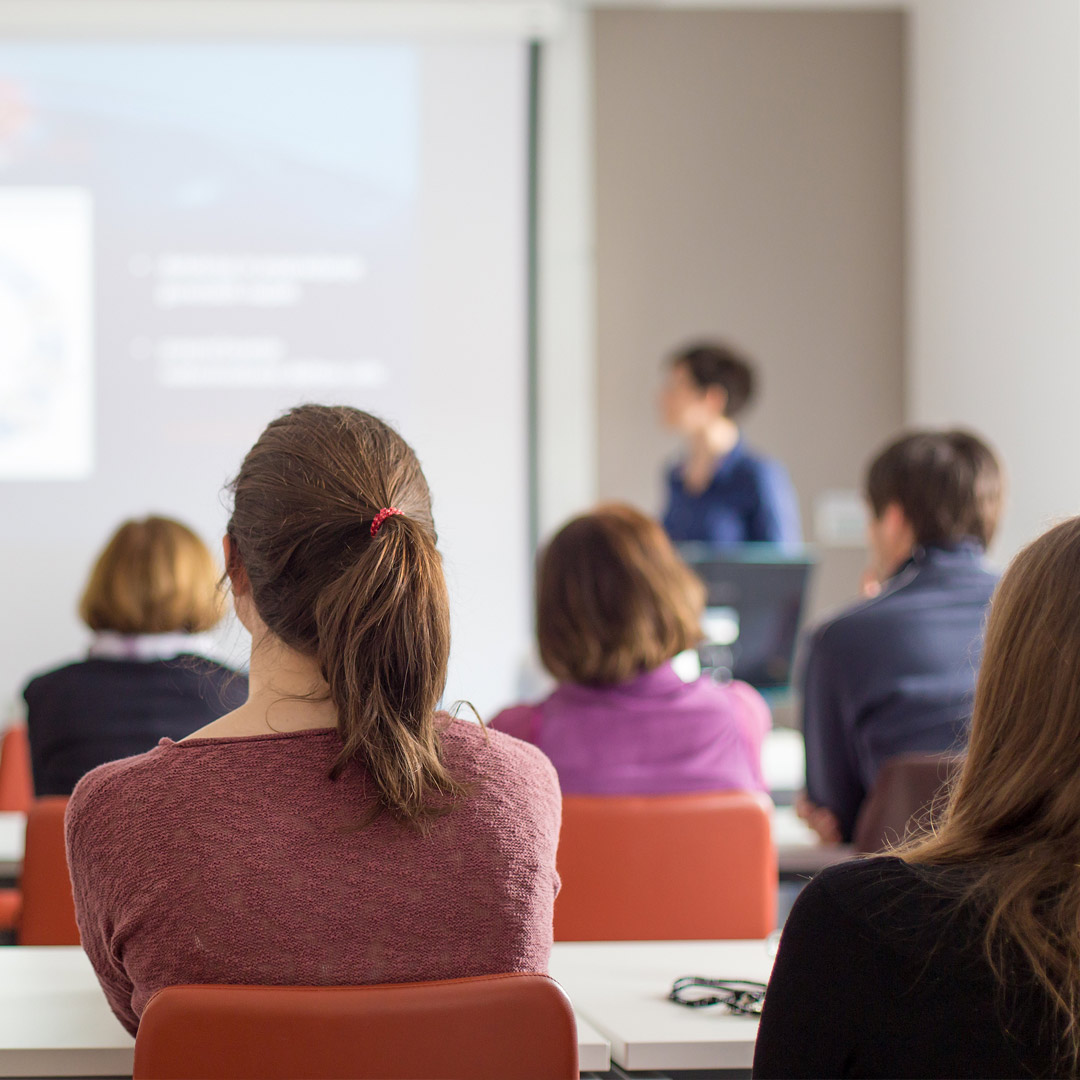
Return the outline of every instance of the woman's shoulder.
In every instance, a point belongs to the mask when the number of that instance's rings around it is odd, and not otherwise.
[[[520,704],[505,708],[495,715],[487,725],[490,730],[502,732],[529,743],[535,743],[541,711],[541,704]]]
[[[163,773],[167,767],[164,747],[159,746],[147,752],[100,765],[84,775],[76,785],[69,800],[67,813],[68,827],[77,829],[91,820],[103,827],[122,820],[124,807],[137,809],[146,805],[156,793],[161,791]]]
[[[231,666],[220,659],[198,653],[179,653],[174,657],[157,660],[146,661],[146,663],[156,663],[176,669],[187,670],[200,675],[207,675],[214,677],[234,678],[238,677],[246,680],[247,676],[245,672],[236,667]]]
[[[976,936],[974,914],[958,900],[956,872],[941,868],[915,865],[895,856],[880,855],[856,859],[827,868],[816,875],[800,894],[792,911],[796,926],[841,917],[860,926],[864,939],[883,942],[896,952],[926,955],[928,938],[937,944],[951,946],[944,951],[966,951]]]
[[[87,657],[73,660],[31,675],[24,689],[24,695],[58,686],[108,682],[129,678],[133,674],[152,677],[157,675],[173,684],[177,675],[186,675],[196,680],[209,679],[222,682],[239,682],[246,686],[247,678],[246,674],[216,659],[193,653],[182,653],[172,657],[141,659],[137,658]]]
[[[762,695],[752,686],[739,680],[719,682],[706,674],[687,684],[684,695],[688,702],[711,706],[717,715],[725,717],[737,713],[740,719],[750,719],[755,728],[760,728],[762,737],[771,726],[772,722],[771,710]]]
[[[96,665],[94,661],[84,658],[69,661],[47,669],[35,672],[28,678],[23,691],[24,697],[57,685],[82,681],[95,678]]]
[[[535,746],[511,735],[470,721],[453,718],[442,731],[443,746],[448,766],[465,782],[490,792],[498,791],[511,798],[559,800],[561,796],[556,770],[547,756]]]
[[[448,718],[446,726],[442,728],[442,736],[448,756],[458,759],[462,763],[473,763],[487,771],[492,767],[512,767],[517,771],[544,776],[554,773],[554,768],[546,756],[534,746],[499,729],[461,718]]]

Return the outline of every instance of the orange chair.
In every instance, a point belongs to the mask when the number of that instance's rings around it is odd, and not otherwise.
[[[143,1011],[135,1044],[134,1080],[254,1078],[424,1080],[451,1077],[461,1080],[576,1080],[578,1073],[576,1025],[572,1008],[560,986],[545,975],[509,974],[421,983],[344,987],[173,986],[156,992]]]
[[[0,812],[16,812],[27,813],[33,798],[33,788],[29,742],[26,727],[16,726],[8,729],[0,740]]]
[[[563,818],[557,860],[562,886],[554,907],[555,940],[675,940],[764,938],[776,928],[778,867],[767,802],[763,797],[743,792],[712,792],[663,796],[566,796],[563,800]]]
[[[64,815],[68,799],[62,796],[50,796],[33,801],[28,815],[24,859],[19,885],[22,896],[22,909],[18,920],[17,937],[19,945],[79,945],[80,938],[76,922],[71,883],[66,858],[64,826]]]
[[[22,903],[21,892],[16,888],[0,889],[0,932],[9,935],[17,930]]]

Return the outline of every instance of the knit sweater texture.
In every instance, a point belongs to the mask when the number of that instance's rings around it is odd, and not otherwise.
[[[546,972],[552,939],[552,909],[559,882],[554,866],[562,806],[555,770],[536,748],[473,724],[446,718],[442,736],[445,761],[452,775],[469,786],[469,794],[422,834],[383,813],[363,824],[375,804],[372,781],[358,762],[333,781],[327,776],[342,743],[335,730],[318,730],[175,743],[165,738],[149,753],[100,766],[83,778],[72,795],[67,816],[68,856],[81,939],[113,1010],[132,1034],[149,999],[158,988],[178,984],[343,985],[419,981],[507,972]]]

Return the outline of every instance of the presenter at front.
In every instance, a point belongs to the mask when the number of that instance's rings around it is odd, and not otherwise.
[[[686,455],[668,473],[668,503],[662,522],[673,541],[705,541],[719,544],[768,543],[800,543],[801,537],[797,500],[785,467],[753,452],[744,443],[737,420],[754,396],[755,378],[750,364],[732,349],[719,343],[698,343],[675,354],[670,361],[660,403],[665,424],[680,433],[686,441]]]

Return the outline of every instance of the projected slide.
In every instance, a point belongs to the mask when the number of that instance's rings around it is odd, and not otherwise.
[[[91,199],[83,189],[43,188],[0,188],[0,479],[79,479],[91,473],[93,458],[92,431],[93,420],[91,314]]]
[[[266,422],[301,401],[354,405],[389,419],[416,448],[434,493],[436,520],[452,596],[454,639],[446,701],[465,697],[486,714],[515,698],[519,663],[529,646],[531,579],[528,543],[526,300],[528,49],[523,40],[352,36],[298,41],[265,38],[254,1],[231,6],[250,13],[251,34],[215,40],[102,36],[85,39],[6,36],[0,43],[0,586],[9,633],[0,652],[0,703],[14,697],[26,676],[85,649],[85,632],[73,614],[92,559],[121,519],[157,512],[182,519],[217,547],[227,522],[227,484]]]
[[[301,388],[310,393],[341,387],[371,391],[373,408],[395,411],[395,371],[403,372],[415,291],[414,206],[417,186],[418,94],[415,50],[394,46],[18,45],[0,46],[0,331],[4,336],[4,411],[0,418],[0,478],[76,478],[91,469],[95,353],[106,358],[105,366],[149,394],[160,388]],[[97,312],[96,343],[90,336],[93,309]]]

